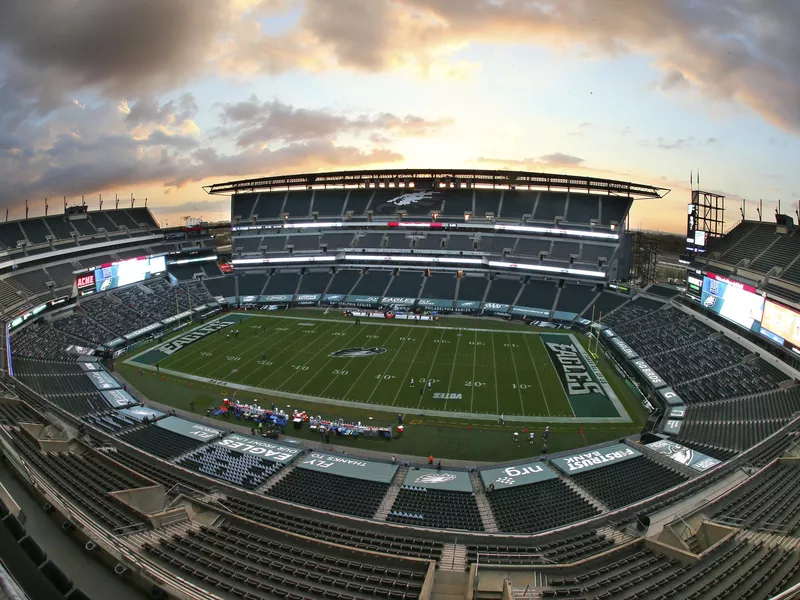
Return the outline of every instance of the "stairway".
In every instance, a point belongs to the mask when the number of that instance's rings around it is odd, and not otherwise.
[[[469,578],[469,574],[465,571],[458,572],[454,571],[437,570],[435,574],[434,581],[431,591],[430,600],[463,600],[466,596],[467,589]]]
[[[569,477],[565,476],[561,476],[561,481],[565,483],[569,487],[593,506],[602,513],[610,512],[610,509],[605,504],[578,485]]]
[[[267,481],[254,491],[261,493],[265,492],[275,485],[290,473],[300,461],[296,460],[289,465],[280,470],[276,475],[269,479]]]
[[[467,549],[466,545],[454,543],[446,543],[443,547],[442,555],[439,561],[439,571],[453,571],[461,573],[467,570]]]
[[[489,502],[485,494],[484,487],[479,475],[477,471],[471,471],[470,476],[476,501],[485,531],[490,532],[498,532],[499,530]]]
[[[391,509],[404,481],[409,468],[404,466],[400,466],[397,471],[388,490],[376,512],[373,518],[377,520],[385,521]]]

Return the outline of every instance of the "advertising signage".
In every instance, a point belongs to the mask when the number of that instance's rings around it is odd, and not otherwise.
[[[720,464],[721,461],[681,445],[670,440],[659,440],[648,444],[644,446],[679,463],[690,467],[699,472],[704,472]]]
[[[231,434],[217,441],[216,445],[220,446],[241,454],[246,454],[260,457],[283,464],[288,464],[293,460],[301,453],[302,449],[298,447],[293,448],[275,444],[259,438],[236,434]]]
[[[795,350],[800,349],[800,314],[786,307],[771,300],[765,302],[760,334],[777,344]]]
[[[481,478],[485,486],[494,485],[496,489],[521,486],[558,478],[558,476],[549,466],[542,462],[534,462],[511,466],[503,468],[480,470]]]
[[[649,364],[640,358],[638,358],[631,361],[631,363],[640,375],[649,382],[652,387],[656,389],[666,386],[666,382],[659,376]]]
[[[638,358],[638,354],[632,347],[619,337],[612,337],[610,340],[613,345],[628,359],[632,360],[633,359]]]
[[[298,468],[347,477],[385,483],[391,483],[398,468],[396,465],[371,461],[358,458],[353,458],[343,455],[332,455],[320,453],[311,453],[302,458],[297,465]]]
[[[552,464],[567,475],[592,470],[625,461],[637,457],[642,456],[642,453],[624,444],[616,444],[596,450],[564,457],[555,458],[551,460]]]
[[[701,298],[701,302],[704,307],[726,319],[748,329],[758,332],[764,309],[764,297],[758,294],[755,287],[735,281],[714,273],[709,272],[704,276]]]
[[[421,487],[427,489],[438,489],[451,491],[468,492],[473,492],[471,480],[468,472],[458,471],[447,471],[423,468],[418,469],[413,469],[408,472],[404,481],[404,486],[417,487]]]

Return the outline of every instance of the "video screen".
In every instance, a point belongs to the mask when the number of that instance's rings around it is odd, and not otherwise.
[[[164,255],[159,257],[135,259],[115,263],[95,270],[95,283],[97,292],[106,291],[146,280],[155,275],[166,271],[166,263]]]
[[[734,281],[712,273],[707,273],[704,278],[701,302],[704,307],[741,326],[759,332],[759,326],[764,310],[764,298],[756,293],[756,289],[751,286]]]
[[[788,308],[767,299],[765,304],[761,326],[761,334],[778,344],[783,345],[787,342],[795,347],[800,348],[800,314]]]

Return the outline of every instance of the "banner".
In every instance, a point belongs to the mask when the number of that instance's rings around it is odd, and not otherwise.
[[[654,371],[650,365],[640,358],[638,358],[631,361],[631,363],[640,375],[647,380],[654,389],[657,389],[666,386],[666,382]]]
[[[161,321],[164,325],[167,325],[192,316],[193,311],[189,310],[176,315],[171,316],[166,318]],[[198,309],[194,309],[199,311],[199,306]]]
[[[601,333],[607,338],[612,338],[616,336],[616,333],[611,329],[603,329]]]
[[[97,371],[105,371],[103,364],[97,361],[93,362],[83,362],[79,361],[78,364],[84,372]]]
[[[627,359],[631,360],[635,359],[639,357],[638,353],[621,338],[619,337],[612,337],[610,341]]]
[[[686,406],[672,406],[667,410],[666,415],[669,419],[684,419],[686,412]]]
[[[136,339],[145,335],[153,332],[163,327],[162,323],[154,323],[147,326],[127,334],[123,336],[124,339],[130,341]]]
[[[496,313],[507,313],[510,308],[509,304],[496,303],[490,302],[484,302],[482,306],[483,310],[486,311]]]
[[[275,462],[283,464],[288,464],[303,452],[301,448],[291,448],[271,443],[261,438],[254,437],[236,434],[231,434],[222,439],[218,440],[215,445],[223,447],[238,453],[257,456]]]
[[[221,430],[182,419],[175,416],[169,416],[164,419],[158,421],[154,424],[161,428],[186,437],[203,441],[210,441],[224,434]]]
[[[313,304],[317,302],[321,298],[321,294],[296,294],[294,297],[294,302],[301,304]]]
[[[553,319],[565,321],[571,321],[575,319],[579,314],[572,312],[559,311],[557,310],[553,312]]]
[[[383,297],[380,302],[381,305],[392,305],[409,306],[413,306],[416,302],[416,298],[404,297]]]
[[[99,391],[119,389],[122,387],[111,375],[104,371],[91,371],[85,373]]]
[[[550,313],[550,309],[543,309],[520,306],[515,306],[511,308],[511,313],[515,314],[533,316],[543,318],[548,318]]]
[[[273,303],[288,303],[293,301],[294,295],[292,294],[285,294],[281,295],[270,295],[260,296],[259,299],[260,302]]]
[[[138,404],[138,402],[126,391],[122,389],[116,389],[114,390],[110,390],[102,391],[101,394],[108,403],[116,408],[120,408]]]
[[[458,300],[455,305],[455,308],[461,310],[478,310],[481,306],[481,301]]]
[[[494,485],[496,489],[521,486],[558,478],[558,475],[549,466],[542,462],[534,462],[501,468],[481,470],[480,475],[485,487],[490,485]]]
[[[669,435],[674,436],[678,435],[681,429],[683,421],[678,419],[663,419],[662,422],[661,429],[662,433]]]
[[[468,492],[472,493],[473,489],[469,475],[469,473],[460,471],[449,471],[433,469],[422,468],[410,470],[407,474],[403,485],[413,487],[420,487],[428,489],[438,489],[452,491]]]
[[[619,463],[637,457],[642,456],[642,453],[624,444],[617,444],[596,450],[570,456],[551,459],[551,463],[565,474],[570,475],[578,472],[582,472],[592,470],[610,465]],[[631,483],[635,486],[635,481]]]
[[[670,440],[658,440],[645,446],[679,463],[690,467],[699,472],[704,472],[720,464],[720,460],[714,458],[681,445]]]
[[[376,462],[355,458],[351,458],[344,455],[331,455],[320,453],[313,453],[303,457],[296,467],[304,469],[352,478],[385,483],[391,483],[397,470],[397,465]]]
[[[380,296],[347,295],[344,301],[348,303],[356,304],[360,304],[377,305],[380,300]]]
[[[682,406],[686,404],[681,397],[670,387],[664,387],[657,390],[657,392],[660,397],[667,405],[672,406]]]
[[[436,309],[452,309],[455,302],[451,299],[419,299],[416,304],[421,307]]]
[[[134,406],[132,407],[124,408],[117,411],[121,414],[128,416],[128,417],[137,421],[141,421],[146,417],[150,420],[154,420],[162,417],[166,414],[155,409],[149,408],[142,406]]]
[[[340,302],[344,300],[345,296],[342,294],[325,294],[324,299],[324,301],[329,302]]]

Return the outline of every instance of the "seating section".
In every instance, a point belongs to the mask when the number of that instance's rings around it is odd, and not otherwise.
[[[75,361],[77,357],[67,352],[67,348],[72,345],[85,346],[86,342],[67,333],[45,324],[35,324],[11,335],[12,351],[12,357],[26,357],[40,359],[67,361]]]
[[[364,273],[364,274],[352,290],[351,294],[355,295],[374,296],[382,296],[390,281],[393,273],[389,271],[373,270],[371,269]]]
[[[179,465],[205,475],[226,481],[249,490],[255,489],[280,470],[282,465],[255,455],[238,453],[220,446],[210,445],[199,449],[183,457],[177,461]]]
[[[432,272],[429,277],[425,280],[423,289],[420,295],[421,298],[430,299],[454,299],[458,280],[455,275],[447,273],[442,273]]]
[[[596,300],[587,307],[582,316],[587,319],[591,319],[594,313],[594,320],[606,323],[606,316],[612,311],[618,308],[630,299],[626,297],[610,292],[602,291]]]
[[[721,600],[732,595],[737,598],[769,598],[797,578],[798,552],[784,550],[779,546],[735,539],[725,541],[713,547],[696,562],[681,563],[675,558],[660,555],[640,542],[591,559],[578,569],[562,571],[548,577],[548,586],[543,592],[543,598],[563,598],[588,597],[605,600],[640,600],[664,598]]]
[[[662,492],[686,480],[685,476],[670,469],[643,456],[639,456],[616,464],[612,464],[602,468],[577,473],[571,476],[577,483],[612,509],[619,508]]]
[[[186,437],[155,425],[145,425],[139,428],[128,431],[124,431],[119,434],[120,439],[158,457],[166,459],[173,458],[198,448],[204,442]]]
[[[371,518],[375,513],[390,485],[384,483],[355,479],[299,468],[295,468],[268,490],[267,495],[316,508],[358,516],[364,518]]]
[[[521,284],[519,278],[514,278],[496,277],[491,283],[489,290],[486,296],[486,302],[505,304],[509,305],[513,304],[520,290]]]
[[[84,415],[83,420],[87,423],[96,427],[108,433],[112,434],[131,427],[139,425],[140,421],[115,411],[105,411],[97,413]]]
[[[44,423],[43,419],[33,410],[26,404],[22,402],[17,402],[9,401],[7,402],[0,402],[0,424],[13,425],[20,423]]]
[[[109,492],[141,487],[145,482],[116,468],[96,454],[92,453],[86,458],[69,453],[42,453],[35,442],[24,431],[12,431],[15,447],[35,468],[48,477],[69,500],[77,504],[105,528],[112,531],[129,533],[146,528],[143,521],[130,509],[109,494]]]
[[[411,524],[426,527],[483,531],[483,524],[474,495],[470,492],[439,490],[404,485],[400,490],[387,517],[387,521],[398,523]]]
[[[346,599],[387,598],[411,599],[420,597],[427,567],[424,562],[352,551],[343,557],[340,549],[327,543],[302,538],[272,529],[257,532],[226,524],[218,529],[203,526],[169,538],[162,537],[157,545],[147,543],[144,550],[183,577],[238,597],[249,598],[271,597],[320,599],[327,598]]]
[[[796,535],[800,528],[800,466],[794,461],[776,463],[768,467],[742,485],[736,488],[716,502],[711,512],[715,520],[758,531],[766,531],[788,535]]]
[[[665,304],[657,301],[642,297],[638,297],[622,305],[619,309],[615,310],[605,318],[604,323],[610,327],[617,327],[622,324],[637,320],[654,311],[664,308]]]
[[[15,375],[18,380],[71,414],[80,415],[92,412],[108,410],[109,406],[83,371],[76,363],[66,363],[23,358],[16,358],[15,363]]]
[[[552,541],[529,544],[508,545],[494,544],[468,544],[467,549],[467,559],[469,563],[531,566],[539,564],[568,563],[576,562],[585,557],[605,551],[615,544],[612,540],[594,531],[587,531]]]
[[[497,489],[486,493],[500,532],[533,533],[546,530],[595,516],[598,512],[594,507],[570,488],[561,479],[553,479],[533,484]]]
[[[566,283],[561,289],[557,302],[554,310],[569,313],[581,314],[596,295],[596,290],[592,287],[578,284]]]
[[[275,506],[268,508],[251,502],[230,496],[220,501],[235,514],[253,521],[279,527],[284,530],[315,539],[322,540],[345,546],[392,554],[437,560],[441,554],[443,545],[441,541],[364,530],[315,519],[306,513],[301,520],[290,514],[281,513]]]
[[[734,266],[744,259],[751,260],[760,254],[772,243],[777,239],[774,224],[770,224],[762,223],[753,228],[750,232],[734,245],[721,255],[720,260],[730,265]]]

